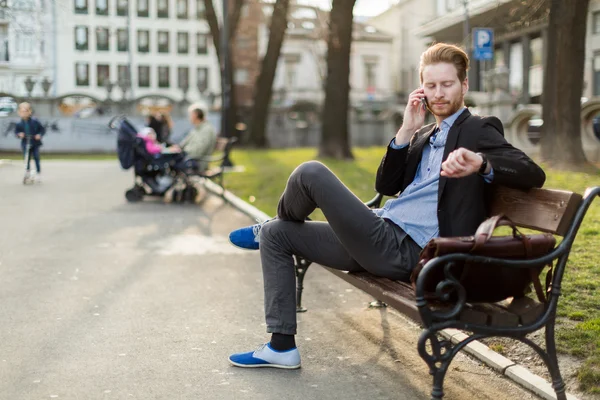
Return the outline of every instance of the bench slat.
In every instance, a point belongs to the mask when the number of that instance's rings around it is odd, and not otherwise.
[[[508,299],[502,302],[498,303],[500,307],[517,316],[521,325],[529,324],[535,321],[544,311],[544,304],[541,303],[528,297],[524,297],[517,299]]]
[[[325,267],[329,271],[352,285],[394,308],[418,323],[422,322],[417,307],[413,288],[410,284],[376,276],[366,272],[352,273]],[[461,314],[459,320],[466,323],[499,327],[512,327],[533,322],[543,310],[543,304],[529,298],[510,299],[494,304],[467,304]],[[431,305],[432,309],[439,311],[447,311],[449,307],[440,303]]]
[[[504,327],[515,327],[519,325],[519,316],[512,313],[505,309],[498,306],[494,304],[473,304],[473,309],[484,313],[488,316],[487,325],[493,326]]]
[[[543,189],[533,189],[525,191],[503,187],[498,187],[494,192],[491,207],[491,215],[504,214],[510,218],[516,225],[564,236],[565,235],[582,200],[582,196],[576,193],[566,191]]]
[[[416,322],[422,322],[416,305],[414,293],[412,287],[406,283],[392,281],[388,279],[377,277],[368,273],[351,273],[326,267],[330,272],[358,288],[369,294],[375,298],[388,304]],[[385,280],[397,287],[393,288],[384,288],[381,284],[380,280]]]

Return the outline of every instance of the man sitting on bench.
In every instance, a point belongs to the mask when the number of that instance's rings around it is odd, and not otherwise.
[[[421,87],[409,95],[402,126],[390,143],[377,172],[375,188],[380,193],[391,196],[401,192],[399,197],[386,202],[383,208],[372,211],[358,198],[324,165],[315,161],[304,163],[293,172],[279,201],[276,218],[267,222],[234,231],[230,235],[230,242],[239,247],[260,250],[264,281],[267,332],[272,334],[270,341],[253,352],[234,354],[229,359],[233,365],[241,367],[270,367],[292,369],[301,367],[300,354],[295,344],[296,320],[294,255],[336,269],[348,271],[365,271],[394,280],[408,281],[422,249],[431,238],[472,235],[487,216],[486,201],[489,186],[494,184],[525,189],[543,186],[546,174],[528,156],[504,140],[502,124],[496,117],[474,117],[464,106],[464,97],[468,89],[468,56],[463,50],[453,45],[437,43],[421,54],[420,71]],[[304,221],[316,208],[321,209],[328,222]],[[423,126],[427,108],[434,116],[437,123]]]
[[[171,146],[175,149],[183,150],[186,155],[186,159],[195,160],[199,160],[206,156],[211,154],[214,149],[216,141],[216,134],[214,129],[210,123],[206,121],[204,113],[198,105],[191,105],[188,110],[188,115],[192,128],[179,145]],[[201,172],[207,168],[207,162],[198,161],[198,168]]]

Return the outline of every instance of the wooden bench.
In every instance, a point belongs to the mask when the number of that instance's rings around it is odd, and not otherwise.
[[[559,190],[533,189],[527,192],[499,187],[495,191],[490,209],[490,215],[505,214],[518,226],[550,233],[564,237],[559,245],[548,255],[535,260],[505,260],[462,254],[453,254],[433,259],[423,269],[419,277],[416,290],[409,284],[375,276],[366,272],[350,273],[327,268],[332,273],[421,324],[424,328],[418,343],[418,352],[429,367],[433,380],[432,399],[442,399],[444,377],[454,356],[471,341],[489,337],[500,336],[516,339],[532,347],[544,361],[552,378],[552,385],[559,400],[566,400],[566,391],[557,360],[554,330],[557,306],[566,265],[576,234],[591,203],[600,192],[600,187],[589,188],[584,195]],[[445,297],[449,288],[456,293],[463,289],[457,281],[448,276],[442,284],[448,285],[444,294],[440,289],[435,300],[425,299],[424,283],[428,275],[454,262],[466,261],[487,262],[517,268],[535,264],[555,262],[554,272],[549,289],[547,303],[540,303],[529,298],[509,299],[499,303],[468,304],[458,296]],[[304,276],[312,262],[296,256],[297,294],[297,312],[305,311],[301,304]],[[444,339],[438,334],[446,328],[460,329],[468,334],[466,339],[456,342]],[[545,327],[546,351],[526,337],[526,335]],[[366,205],[372,208],[380,207],[383,196],[379,194]],[[447,298],[459,298],[448,304]]]
[[[234,143],[237,142],[237,138],[233,137],[218,137],[215,144],[215,148],[212,154],[198,159],[199,162],[208,164],[208,168],[197,173],[198,176],[208,179],[218,184],[222,189],[221,196],[224,196],[225,191],[224,180],[223,180],[226,167],[225,163],[229,158],[230,153]]]

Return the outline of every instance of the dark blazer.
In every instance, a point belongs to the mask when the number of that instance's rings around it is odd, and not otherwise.
[[[444,162],[451,151],[462,147],[475,152],[480,152],[486,155],[494,171],[493,183],[489,184],[478,174],[462,178],[452,178],[440,177],[438,193],[438,216],[440,236],[464,236],[473,235],[481,222],[487,218],[489,199],[493,185],[499,185],[521,189],[540,187],[544,184],[546,176],[542,169],[520,150],[513,147],[504,138],[502,124],[498,118],[474,116],[466,109],[458,118],[449,131],[443,157]],[[376,190],[382,194],[392,196],[404,190],[414,179],[422,157],[423,149],[434,129],[435,123],[422,128],[413,135],[408,146],[402,149],[388,148],[377,171]]]
[[[45,127],[36,118],[30,117],[29,122],[30,126],[29,136],[32,136],[31,145],[35,147],[42,145],[42,141],[33,139],[33,136],[37,135],[43,136],[45,133]],[[25,121],[21,119],[15,126],[15,136],[22,132],[26,134],[25,125]],[[24,147],[27,138],[22,138],[22,144]]]

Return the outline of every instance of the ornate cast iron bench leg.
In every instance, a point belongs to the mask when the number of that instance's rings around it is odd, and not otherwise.
[[[557,400],[566,400],[566,386],[560,373],[557,357],[555,343],[554,320],[553,320],[547,324],[545,328],[546,350],[548,357],[548,366],[552,379],[552,386],[557,396]]]
[[[451,341],[440,338],[437,334],[438,330],[426,329],[420,336],[418,344],[418,350],[421,357],[427,364],[433,377],[433,388],[431,394],[431,400],[440,400],[444,397],[443,384],[444,378],[452,359],[465,344],[452,345]],[[430,345],[428,352],[427,345],[428,341]]]
[[[295,265],[297,281],[296,301],[297,307],[296,311],[299,313],[308,311],[302,305],[303,281],[308,268],[312,262],[298,256],[294,256],[295,258]]]

